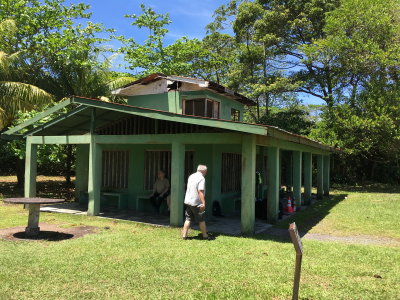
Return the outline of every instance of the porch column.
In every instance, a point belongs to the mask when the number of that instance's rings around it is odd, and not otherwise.
[[[324,192],[323,189],[324,168],[323,163],[324,159],[322,155],[318,155],[317,158],[317,198],[322,200]]]
[[[76,168],[75,172],[76,176],[75,183],[75,197],[80,201],[81,201],[80,197],[80,193],[83,192],[87,192],[88,190],[88,175],[89,169],[88,171],[89,161],[89,145],[87,144],[79,144],[78,146],[77,144],[76,155]]]
[[[293,171],[294,173],[293,164],[293,156],[291,152],[284,151],[286,152],[283,153],[289,153],[289,156],[287,160],[286,158],[286,173],[285,171],[286,190],[287,192],[291,192],[293,187]],[[288,188],[289,187],[291,188]]]
[[[267,178],[268,186],[267,209],[267,219],[269,223],[274,223],[277,221],[279,212],[279,199],[280,177],[280,152],[279,148],[275,147],[269,147],[268,150]]]
[[[330,183],[330,157],[331,156],[327,155],[323,157],[323,185],[324,195],[329,195]]]
[[[309,204],[311,199],[312,189],[312,154],[309,152],[305,152],[303,153],[304,163],[304,200],[305,204]]]
[[[249,235],[254,234],[255,210],[255,183],[256,161],[256,135],[244,135],[242,142],[242,160],[241,195],[241,230],[242,234]]]
[[[24,190],[24,196],[27,197],[35,197],[36,195],[36,187],[37,165],[37,145],[31,143],[31,138],[27,136],[26,144],[25,167]]]
[[[297,207],[301,207],[301,190],[302,184],[301,186],[302,180],[302,152],[298,151],[293,151],[293,197],[295,201]]]
[[[265,157],[267,153],[267,151],[266,147],[262,146],[260,148],[260,156],[261,156],[260,160],[261,166],[260,170],[262,181],[262,185],[261,198],[264,199],[265,199],[266,195],[265,194],[265,188],[266,184],[265,179],[266,176],[265,175],[267,171],[265,167]]]
[[[179,142],[172,142],[171,175],[171,200],[170,223],[171,226],[183,226],[183,218],[184,196],[184,172],[185,150],[185,145]],[[209,202],[208,205],[212,205]]]
[[[88,215],[94,216],[100,214],[101,186],[102,164],[102,150],[100,145],[96,143],[96,136],[92,136],[91,139],[89,153],[89,164],[88,187],[89,200],[88,205]]]

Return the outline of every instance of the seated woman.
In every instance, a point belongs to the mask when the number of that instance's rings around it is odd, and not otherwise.
[[[170,205],[169,201],[169,197],[170,184],[168,180],[165,176],[166,176],[165,171],[161,170],[158,173],[158,177],[155,182],[153,186],[153,192],[150,198],[151,202],[158,212],[159,211],[162,201],[167,200],[168,210]]]

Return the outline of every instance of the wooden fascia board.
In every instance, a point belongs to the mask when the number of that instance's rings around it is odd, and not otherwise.
[[[20,124],[10,129],[3,133],[5,135],[10,135],[22,129],[27,127],[44,118],[54,113],[72,103],[72,99],[67,99],[57,104],[43,112]]]
[[[242,144],[242,134],[238,133],[198,133],[196,134],[157,134],[135,135],[96,135],[96,143],[103,144],[170,144],[174,141],[178,141],[185,144]]]
[[[334,148],[330,146],[322,144],[304,137],[287,132],[278,128],[270,128],[269,127],[268,136],[291,142],[305,145],[324,150],[325,151],[329,151],[333,152]]]
[[[29,139],[32,144],[89,144],[91,139],[91,135],[87,134],[88,135],[77,135],[55,136],[28,136],[27,139]]]
[[[172,141],[178,141],[185,144],[242,144],[242,134],[236,133],[200,133],[198,134],[162,134],[156,135],[152,134],[142,135],[94,135],[97,144],[171,144]],[[88,133],[87,135],[53,136],[32,136],[26,137],[34,144],[89,144],[92,136]]]
[[[31,130],[24,133],[23,136],[24,137],[35,134],[35,133],[39,132],[44,129],[54,125],[63,120],[71,116],[80,112],[81,112],[87,108],[86,106],[81,106],[77,108],[54,119],[48,122],[36,127]]]
[[[257,145],[269,147],[277,147],[286,150],[294,151],[309,152],[314,154],[329,155],[331,151],[322,149],[314,146],[298,143],[291,141],[281,139],[276,137],[266,136],[261,136],[257,135],[256,141]]]

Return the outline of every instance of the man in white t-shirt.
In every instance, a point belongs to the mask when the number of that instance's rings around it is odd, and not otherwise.
[[[186,218],[183,229],[182,234],[183,239],[187,239],[188,235],[188,231],[193,220],[198,221],[200,229],[202,233],[203,239],[210,239],[207,232],[206,228],[205,219],[205,210],[206,206],[205,195],[205,176],[207,173],[207,167],[204,165],[199,165],[197,168],[197,172],[189,176],[187,186],[184,203],[185,203],[185,218]]]

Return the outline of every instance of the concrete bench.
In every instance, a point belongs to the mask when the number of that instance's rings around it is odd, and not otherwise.
[[[150,199],[150,195],[143,195],[141,196],[137,196],[136,201],[136,210],[139,211],[144,211],[155,212],[155,209],[151,203]],[[166,213],[168,209],[166,201],[163,201],[161,204],[159,213]]]
[[[104,199],[105,204],[108,204],[109,201],[116,201],[118,210],[119,209],[127,209],[128,207],[127,199],[126,194],[117,192],[102,192],[101,194]]]
[[[221,199],[220,203],[221,205],[222,213],[225,215],[235,214],[241,210],[241,198],[239,197],[230,197],[222,199]]]

